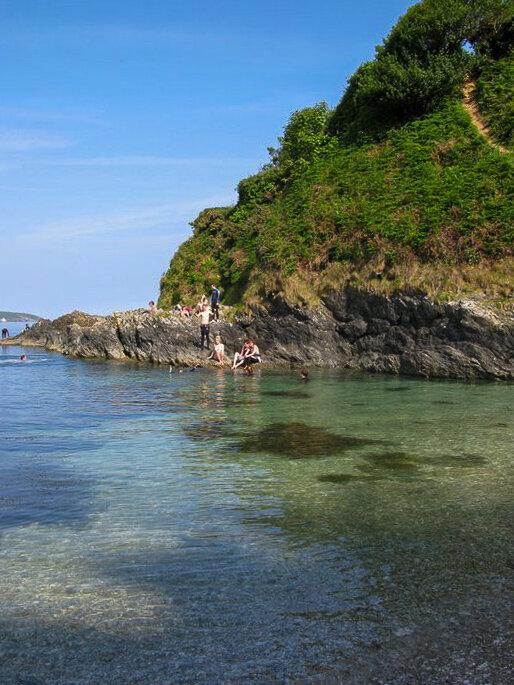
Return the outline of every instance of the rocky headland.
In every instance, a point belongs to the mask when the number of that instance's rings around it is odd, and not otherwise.
[[[442,304],[434,303],[418,291],[400,292],[391,295],[375,294],[348,287],[338,292],[329,290],[317,308],[298,307],[280,296],[271,300],[266,307],[247,315],[236,315],[211,323],[211,335],[221,334],[228,359],[240,347],[244,338],[251,337],[258,343],[266,366],[298,366],[335,367],[381,373],[428,377],[472,379],[514,380],[514,313],[494,309],[472,299]],[[98,316],[76,311],[52,321],[42,320],[7,343],[42,347],[65,354],[86,358],[123,359],[181,366],[207,362],[206,353],[199,345],[198,319],[183,319],[169,313],[151,313],[141,310]]]

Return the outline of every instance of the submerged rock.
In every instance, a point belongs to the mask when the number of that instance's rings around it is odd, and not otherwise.
[[[348,288],[328,293],[320,306],[311,309],[290,304],[282,297],[270,301],[267,308],[248,316],[213,322],[210,336],[222,335],[228,360],[248,336],[257,341],[266,365],[337,367],[408,376],[503,380],[514,380],[514,314],[507,312],[501,313],[470,300],[439,305],[430,301],[420,293],[381,295]],[[43,320],[3,344],[34,345],[80,357],[96,357],[108,359],[127,359],[182,366],[193,366],[207,361],[207,351],[201,349],[197,320],[181,319],[171,314],[154,314],[141,309],[102,317],[75,311],[54,321]]]

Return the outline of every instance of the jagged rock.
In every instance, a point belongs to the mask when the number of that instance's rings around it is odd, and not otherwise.
[[[313,309],[293,305],[282,297],[273,299],[267,307],[250,315],[211,323],[211,336],[220,334],[225,344],[227,360],[249,336],[259,344],[265,364],[341,367],[381,373],[450,378],[514,380],[514,316],[510,313],[500,313],[470,300],[441,305],[431,302],[421,293],[414,291],[382,295],[346,288],[340,292],[332,291],[324,296],[322,305]],[[206,362],[207,351],[200,349],[198,319],[184,319],[137,310],[103,317],[76,311],[52,321],[44,320],[4,344],[36,345],[75,356],[133,360],[183,366]]]

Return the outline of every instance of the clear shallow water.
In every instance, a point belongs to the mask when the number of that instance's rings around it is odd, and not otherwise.
[[[507,615],[512,571],[512,465],[514,386],[436,382],[318,372],[304,386],[293,373],[258,372],[253,379],[214,370],[170,374],[160,367],[76,360],[29,349],[29,363],[19,363],[20,348],[0,348],[0,681],[7,683],[199,683],[350,682],[367,682],[367,669],[393,650],[398,668],[420,650],[418,636],[446,636],[461,654],[460,634],[471,643],[475,634],[495,636],[499,653],[506,651],[502,611]],[[472,683],[494,676],[494,663],[487,664]]]

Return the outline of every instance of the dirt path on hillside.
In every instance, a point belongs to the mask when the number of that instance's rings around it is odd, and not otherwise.
[[[476,90],[476,82],[471,77],[464,83],[463,92],[463,103],[464,107],[469,114],[474,124],[479,131],[487,140],[491,146],[504,153],[508,153],[509,151],[494,140],[484,122],[479,111],[475,96]]]

